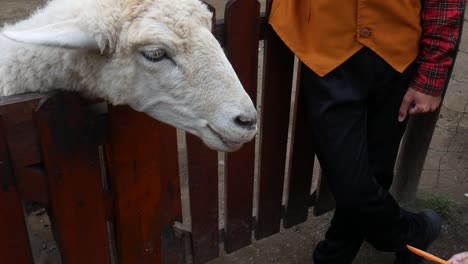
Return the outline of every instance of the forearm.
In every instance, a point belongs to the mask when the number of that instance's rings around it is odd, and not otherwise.
[[[412,82],[411,88],[428,95],[436,96],[440,96],[449,76],[448,75],[449,71],[453,65],[457,45],[460,38],[461,28],[466,0],[425,0],[421,14],[423,30],[421,41],[421,50],[417,62],[417,69],[415,77]]]

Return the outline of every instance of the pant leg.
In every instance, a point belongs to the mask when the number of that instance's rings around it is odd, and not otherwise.
[[[330,226],[325,235],[325,239],[317,244],[313,255],[314,263],[319,264],[325,263],[342,264],[346,264],[351,263],[359,251],[364,240],[364,235],[356,228],[350,228],[350,225],[347,221],[348,218],[346,214],[346,210],[342,210],[338,206],[335,210]]]
[[[306,114],[311,126],[316,153],[337,203],[337,207],[350,208],[358,208],[362,205],[370,203],[374,200],[380,201],[386,193],[369,172],[367,137],[367,105],[368,95],[372,78],[372,65],[369,61],[367,52],[361,51],[325,77],[320,77],[307,68],[303,66],[302,80]]]
[[[377,71],[374,78],[380,81],[375,81],[371,93],[369,94],[368,107],[367,134],[369,161],[371,171],[379,183],[384,189],[389,190],[394,178],[394,168],[401,140],[406,127],[406,122],[398,122],[399,107],[408,88],[415,69],[414,65],[410,65],[402,74],[389,74],[385,70]]]
[[[375,109],[369,110],[369,95],[373,93],[379,93],[375,88],[392,80],[396,80],[401,77],[374,54],[367,50],[363,50],[330,74],[322,79],[305,67],[302,79],[308,114],[311,124],[318,157],[329,182],[331,190],[337,202],[337,209],[331,226],[326,235],[326,239],[319,244],[314,254],[315,263],[350,263],[359,249],[365,236],[376,247],[386,250],[392,250],[401,245],[398,231],[402,229],[399,214],[400,208],[387,191],[388,187],[383,188],[373,171],[377,166],[372,166],[370,161],[368,126],[369,118],[373,118]],[[397,139],[390,142],[399,142],[400,135],[387,127],[387,123],[383,122],[379,128],[383,133],[382,137],[395,136]],[[387,80],[376,80],[381,75],[375,75],[380,71],[388,73],[382,76]],[[386,114],[379,112],[378,117]],[[376,69],[377,65],[382,69]]]

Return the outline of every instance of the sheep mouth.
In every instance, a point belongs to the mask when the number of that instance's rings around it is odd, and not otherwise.
[[[218,132],[209,125],[208,124],[208,129],[210,130],[212,134],[216,136],[227,148],[232,149],[237,149],[241,147],[241,146],[245,143],[231,140],[229,140],[224,137]]]

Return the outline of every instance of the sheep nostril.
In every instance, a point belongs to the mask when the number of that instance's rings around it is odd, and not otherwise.
[[[256,124],[257,122],[256,118],[251,118],[243,116],[237,116],[234,120],[235,124],[245,129],[247,129],[251,130],[256,128]]]

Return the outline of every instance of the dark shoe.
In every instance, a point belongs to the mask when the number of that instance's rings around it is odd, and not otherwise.
[[[333,241],[329,239],[324,240],[318,243],[314,251],[313,258],[315,264],[348,264],[352,263],[358,252],[364,240],[363,238],[359,236],[355,238],[350,240]]]
[[[442,222],[440,216],[434,211],[430,209],[425,209],[416,215],[419,221],[417,221],[419,226],[418,231],[413,233],[408,240],[408,244],[414,247],[418,248],[422,250],[426,250],[430,246],[432,242],[436,240],[439,235],[441,231],[441,226]],[[401,252],[397,252],[396,255],[395,264],[418,264],[423,263],[423,258],[416,255],[407,249],[406,249]]]

